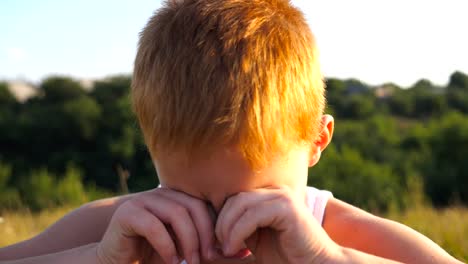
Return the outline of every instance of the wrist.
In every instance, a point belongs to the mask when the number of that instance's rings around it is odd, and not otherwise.
[[[350,248],[338,246],[334,252],[333,250],[333,254],[329,255],[329,257],[326,261],[321,263],[333,264],[356,263],[382,263],[395,264],[400,262],[395,261],[376,256]]]
[[[94,246],[94,255],[96,260],[95,263],[98,264],[110,264],[112,263],[105,255],[102,250],[101,243],[96,243]]]
[[[82,247],[83,251],[81,253],[80,250],[76,252],[80,254],[80,258],[77,259],[87,260],[86,261],[86,263],[100,264],[104,264],[99,257],[98,253],[98,249],[99,243],[92,243]],[[84,263],[85,263],[85,261],[81,262]],[[72,263],[74,262],[69,262]]]
[[[333,242],[332,243],[323,249],[322,252],[311,261],[309,261],[310,263],[331,264],[335,264],[348,263],[345,261],[345,248],[344,248]]]
[[[346,261],[346,248],[340,246],[336,244],[336,245],[333,250],[329,251],[328,254],[325,259],[322,263],[331,264],[335,264],[348,263],[350,263]]]

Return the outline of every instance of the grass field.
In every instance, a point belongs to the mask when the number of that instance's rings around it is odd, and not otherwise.
[[[409,226],[426,235],[440,245],[451,254],[461,260],[468,262],[468,208],[456,207],[441,210],[437,210],[427,206],[421,206],[405,212],[393,212],[384,216],[395,220]],[[45,229],[49,225],[58,219],[70,210],[70,208],[60,208],[33,214],[27,211],[3,213],[0,217],[0,247],[8,245],[31,237]]]

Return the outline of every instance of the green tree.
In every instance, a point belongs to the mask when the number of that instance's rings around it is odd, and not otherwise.
[[[94,178],[98,186],[118,190],[120,181],[119,177],[123,177],[122,171],[129,173],[131,177],[139,177],[131,170],[134,160],[133,160],[136,150],[136,144],[139,136],[136,120],[132,112],[129,95],[131,82],[130,76],[116,76],[95,83],[90,95],[96,100],[101,107],[103,117],[99,125],[96,141],[99,147],[99,151],[93,153],[93,159],[88,165],[87,170],[95,169]]]
[[[387,210],[389,206],[393,203],[397,205],[401,203],[401,198],[404,191],[398,184],[397,178],[393,175],[390,166],[386,165],[380,165],[372,161],[364,159],[358,151],[348,146],[343,146],[340,151],[332,145],[326,151],[320,162],[309,170],[308,184],[319,188],[323,188],[332,191],[335,197],[365,209],[376,211]]]
[[[450,77],[448,87],[449,90],[461,90],[468,91],[468,75],[458,71],[455,71]]]
[[[19,104],[14,96],[10,91],[8,87],[8,84],[4,82],[0,82],[0,158],[2,158],[2,154],[6,154],[11,152],[14,148],[16,139],[17,127],[15,120],[19,108]]]
[[[83,96],[87,93],[79,82],[68,77],[57,76],[53,76],[43,80],[40,86],[41,94],[46,102],[51,103],[60,103],[67,100],[75,99],[79,97]]]
[[[396,89],[392,96],[387,99],[387,103],[389,106],[390,112],[394,115],[399,116],[410,117],[414,115],[414,103],[410,93],[406,90],[402,89]]]
[[[17,102],[16,98],[14,96],[10,91],[8,87],[8,84],[4,82],[0,82],[0,106],[2,109],[7,108],[12,108]]]
[[[434,85],[429,81],[425,79],[422,79],[406,90],[402,89],[396,90],[392,97],[388,99],[389,108],[393,114],[400,116],[414,118],[427,118],[436,115],[440,115],[447,110],[447,102],[443,94],[445,91],[441,88]]]
[[[87,156],[81,153],[89,153],[95,151],[95,136],[101,117],[101,109],[95,100],[85,93],[77,81],[69,78],[59,77],[50,77],[41,84],[42,94],[22,104],[22,110],[18,115],[16,119],[21,132],[15,152],[24,158],[23,164],[28,163],[28,169],[34,168],[38,169],[45,166],[53,173],[62,176],[68,162],[80,165],[87,162]],[[28,170],[22,171],[18,175],[28,175]],[[14,167],[21,168],[21,163]]]
[[[466,74],[457,71],[452,74],[449,81],[447,88],[447,100],[449,107],[455,110],[460,111],[464,113],[468,113],[468,77]]]
[[[375,103],[375,99],[372,95],[366,94],[368,95],[352,95],[347,98],[347,102],[344,105],[344,113],[341,115],[348,118],[357,119],[363,119],[369,117],[374,114],[376,109]]]
[[[395,121],[387,116],[377,115],[361,121],[347,120],[337,121],[335,132],[333,139],[334,144],[339,148],[344,146],[348,146],[359,151],[365,159],[369,159],[379,163],[388,163],[394,160],[396,154],[399,150],[400,132]]]
[[[468,163],[465,161],[468,156],[468,117],[455,112],[446,115],[440,119],[433,120],[429,126],[431,132],[428,143],[432,153],[431,157],[423,165],[422,170],[425,176],[425,190],[435,205],[447,205],[454,200],[458,200],[466,204],[468,203]]]
[[[101,109],[95,100],[88,96],[82,96],[82,97],[72,100],[64,102],[63,106],[63,110],[64,116],[63,125],[68,124],[68,129],[75,131],[79,137],[85,140],[89,140],[93,138],[97,132],[98,125],[101,120]]]
[[[328,109],[327,112],[332,112],[336,115],[342,111],[344,103],[344,95],[346,91],[346,87],[344,82],[338,79],[332,78],[328,78],[325,83],[326,88],[327,106]]]

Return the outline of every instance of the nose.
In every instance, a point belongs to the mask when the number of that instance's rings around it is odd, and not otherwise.
[[[218,199],[216,198],[207,200],[207,204],[211,215],[215,218],[216,220],[218,215],[222,209],[228,197],[223,197]]]

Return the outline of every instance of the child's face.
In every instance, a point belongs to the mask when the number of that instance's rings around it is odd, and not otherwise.
[[[307,182],[308,167],[316,164],[320,158],[320,154],[327,146],[331,140],[334,126],[334,121],[332,117],[325,114],[322,118],[322,128],[319,139],[310,146],[298,147],[283,155],[276,158],[261,170],[253,171],[239,152],[234,149],[221,148],[214,152],[211,157],[199,157],[194,161],[189,161],[180,153],[172,153],[155,161],[155,164],[161,184],[166,187],[176,190],[206,201],[219,213],[226,199],[240,192],[246,192],[261,188],[274,188],[280,186],[287,186],[300,196],[305,197],[305,189]]]
[[[158,159],[155,163],[160,181],[163,186],[180,191],[203,200],[211,204],[216,211],[219,212],[227,198],[237,193],[249,191],[260,188],[273,188],[279,186],[287,186],[292,189],[299,195],[305,195],[305,187],[307,183],[307,175],[309,160],[309,149],[304,147],[292,151],[281,157],[277,158],[267,166],[260,170],[256,171],[251,170],[247,163],[237,151],[229,149],[222,149],[215,151],[210,158],[202,159],[189,163],[185,157],[179,153],[175,153],[163,158]]]

